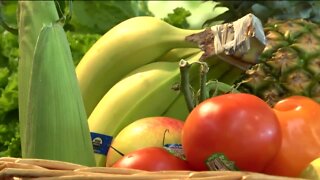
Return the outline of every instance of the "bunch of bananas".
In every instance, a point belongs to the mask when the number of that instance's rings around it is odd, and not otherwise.
[[[112,138],[127,125],[136,120],[141,118],[153,116],[167,116],[183,120],[188,114],[188,110],[183,95],[179,90],[175,90],[180,81],[180,73],[179,62],[182,58],[190,63],[198,61],[203,55],[202,49],[195,43],[186,40],[186,37],[192,35],[202,32],[204,30],[194,30],[180,29],[170,25],[163,21],[154,17],[141,16],[129,19],[117,25],[99,39],[84,56],[76,68],[76,71],[86,110],[90,130],[92,134],[93,142],[95,148],[97,166],[105,166],[105,156],[110,145]],[[208,78],[213,79],[232,84],[243,71],[214,56],[205,59],[209,66]],[[193,64],[189,70],[190,74],[190,81],[193,88],[199,87],[199,66]]]

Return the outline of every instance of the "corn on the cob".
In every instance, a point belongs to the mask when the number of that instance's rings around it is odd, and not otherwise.
[[[31,69],[34,50],[37,39],[43,25],[43,24],[53,22],[59,19],[58,13],[57,13],[55,5],[53,1],[39,1],[35,2],[31,1],[19,1],[18,17],[19,33],[19,64],[18,69],[19,105],[19,119],[21,139],[22,149],[22,156],[25,157],[26,155],[25,149],[26,145],[25,132],[25,128],[27,121],[27,100],[29,92],[28,84],[28,80],[31,75]]]
[[[36,158],[65,161],[90,166],[94,166],[93,150],[87,121],[87,117],[78,84],[72,59],[71,51],[62,25],[56,21],[52,21],[48,23],[44,23],[34,47],[34,54],[27,59],[22,60],[29,61],[27,66],[23,66],[20,74],[19,81],[24,83],[23,89],[19,89],[22,95],[23,101],[19,108],[23,113],[21,127],[23,134],[21,134],[23,141],[22,148],[24,158]],[[39,2],[29,2],[37,4]],[[20,34],[28,36],[30,34]],[[28,33],[34,33],[29,31]]]

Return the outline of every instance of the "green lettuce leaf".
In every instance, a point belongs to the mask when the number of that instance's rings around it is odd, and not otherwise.
[[[21,157],[21,152],[19,130],[18,100],[18,78],[17,74],[18,62],[18,37],[6,31],[0,34],[0,57],[1,61],[0,66],[0,156]]]
[[[186,19],[189,25],[189,29],[201,29],[207,20],[218,16],[222,14],[228,10],[229,9],[225,7],[217,6],[221,3],[217,2],[211,1],[147,1],[148,8],[151,13],[156,17],[160,18],[161,19],[165,18],[168,14],[172,13],[177,7],[184,8],[185,10],[190,12],[191,14],[190,16],[186,17]],[[217,24],[223,23],[219,21]]]
[[[151,15],[147,9],[146,2],[144,1],[116,1],[112,0],[110,1],[89,1],[91,2],[83,1],[73,1],[72,17],[71,21],[67,24],[68,30],[69,30],[81,33],[90,33],[103,34],[117,24],[123,21],[132,17],[146,15]]]
[[[192,16],[191,15],[190,11],[183,9],[185,8],[178,7],[173,10],[174,13],[169,13],[163,20],[172,25],[176,27],[187,29],[190,26],[186,19],[187,17]]]
[[[66,34],[67,34],[67,38],[69,42],[71,51],[72,53],[74,64],[77,65],[80,61],[84,55],[91,47],[101,36],[100,34],[80,33],[67,31]]]

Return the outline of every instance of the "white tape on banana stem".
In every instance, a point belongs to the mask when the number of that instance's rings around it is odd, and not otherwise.
[[[197,43],[200,48],[204,51],[204,53],[201,58],[202,60],[214,55],[224,56],[223,59],[232,64],[234,60],[232,58],[240,59],[244,62],[237,62],[233,65],[243,66],[246,64],[253,64],[257,63],[257,58],[264,48],[266,44],[266,39],[261,21],[257,17],[252,14],[249,14],[231,23],[227,23],[210,27],[199,33],[196,33],[186,37],[186,40],[192,42]]]

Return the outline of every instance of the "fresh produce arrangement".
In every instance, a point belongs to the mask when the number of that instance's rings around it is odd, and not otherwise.
[[[176,28],[164,22],[153,17],[136,17],[123,22],[114,27],[98,40],[87,52],[76,68],[77,75],[85,107],[87,107],[88,120],[90,131],[95,134],[95,138],[105,138],[104,142],[111,140],[115,136],[127,125],[139,118],[154,116],[160,116],[167,110],[171,108],[170,106],[179,95],[180,92],[172,89],[173,85],[179,83],[180,76],[179,59],[167,60],[172,62],[167,62],[160,57],[172,49],[181,48],[196,48],[197,43],[192,44],[197,35],[202,36],[201,30],[187,30]],[[235,51],[234,53],[245,54],[244,50],[248,49],[252,40],[256,37],[261,39],[260,43],[264,43],[263,34],[259,34],[259,28],[262,28],[257,20],[251,13],[235,22],[234,28],[239,28],[233,35],[231,31],[221,35],[221,42],[216,44],[214,52],[210,52],[210,49],[198,53],[185,58],[185,62],[193,63],[210,56],[206,53],[220,54],[226,51]],[[105,155],[106,151],[98,150],[96,157],[97,165],[101,166],[105,164]],[[213,29],[213,33],[221,33],[226,30],[225,26],[221,25]],[[124,44],[126,49],[131,49],[131,51],[126,53],[122,52],[123,44],[120,40],[125,37],[129,41]],[[226,64],[225,69],[219,69],[219,71],[225,71],[238,67],[232,65],[227,62],[221,62]],[[197,73],[196,66],[190,66],[190,80],[195,77],[192,72]],[[242,31],[251,31],[253,30],[257,31],[242,38]],[[226,40],[225,38],[232,35],[239,39],[238,41]],[[141,30],[142,24],[149,24],[148,28]],[[100,84],[94,89],[90,88],[95,84]],[[119,62],[127,64],[124,66],[118,65]],[[92,104],[95,98],[93,94],[99,98]],[[101,149],[108,145],[102,144]],[[217,67],[213,65],[211,71]],[[153,102],[157,102],[157,104],[149,105]],[[90,108],[94,105],[93,112]],[[131,28],[132,26],[137,27],[137,29]],[[214,76],[209,78],[218,79]],[[165,38],[160,38],[161,34]],[[149,45],[149,38],[154,40],[150,41]],[[240,62],[242,66],[245,62]],[[241,73],[241,68],[237,72]],[[103,97],[98,97],[99,93]],[[138,56],[134,57],[131,53]],[[109,72],[113,75],[108,76]],[[157,36],[159,39],[153,39]],[[207,33],[208,29],[203,32]],[[183,108],[186,106],[176,107]],[[187,40],[189,36],[191,40]],[[89,71],[93,73],[88,74]]]
[[[31,163],[30,168],[44,171],[47,163],[66,165],[72,169],[93,167],[102,174],[112,170],[131,173],[160,172],[171,174],[160,178],[174,178],[174,171],[180,178],[192,177],[192,172],[252,173],[257,179],[264,178],[320,179],[320,145],[319,62],[320,56],[319,11],[320,3],[316,1],[300,2],[287,1],[275,2],[183,1],[179,2],[141,1],[102,2],[94,1],[87,7],[84,1],[25,1],[9,2],[3,1],[0,6],[4,11],[0,12],[2,26],[0,40],[0,164],[0,177],[13,177],[15,173],[9,168],[20,168],[22,175],[27,165],[23,162],[43,162],[44,168]],[[88,10],[100,4],[105,8]],[[104,22],[102,15],[113,20]]]

